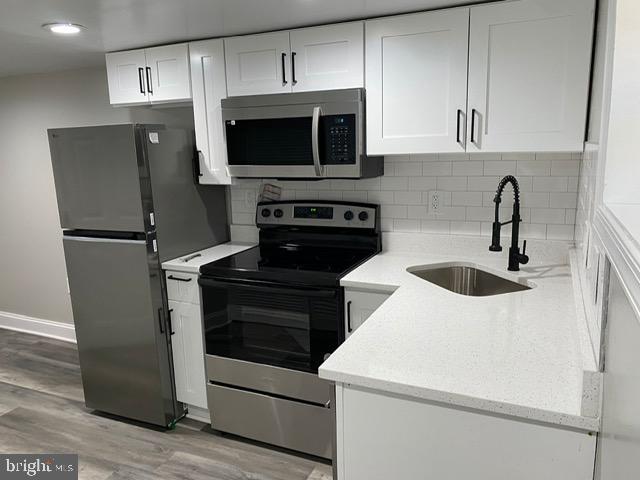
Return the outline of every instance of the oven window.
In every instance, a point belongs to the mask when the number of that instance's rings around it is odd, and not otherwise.
[[[314,291],[312,296],[303,290],[291,289],[291,294],[284,288],[254,287],[221,282],[202,286],[205,338],[207,354],[287,368],[308,372],[316,372],[326,355],[334,351],[340,343],[342,317],[340,296],[337,290]]]
[[[311,117],[300,117],[298,118],[285,118],[250,120],[241,120],[227,121],[225,125],[229,165],[278,166],[313,165],[311,138],[311,131],[312,121]]]

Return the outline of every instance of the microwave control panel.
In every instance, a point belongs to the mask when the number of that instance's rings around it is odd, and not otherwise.
[[[325,134],[325,147],[324,164],[331,165],[356,164],[356,118],[355,114],[346,114],[344,115],[329,115],[322,117]]]

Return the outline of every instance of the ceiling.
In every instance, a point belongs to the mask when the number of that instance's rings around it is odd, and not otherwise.
[[[0,0],[0,76],[56,71],[98,65],[104,62],[104,52],[203,38],[218,37],[326,23],[465,4],[471,0]],[[88,28],[80,36],[70,37],[55,36],[41,28],[42,24],[57,21],[78,23]]]

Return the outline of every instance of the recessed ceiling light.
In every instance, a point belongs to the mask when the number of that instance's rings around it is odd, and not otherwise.
[[[70,23],[49,23],[41,26],[55,34],[66,35],[74,35],[79,33],[86,28],[82,25]]]

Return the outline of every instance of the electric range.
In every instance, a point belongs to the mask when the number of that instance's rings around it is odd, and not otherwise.
[[[333,385],[317,377],[318,366],[344,341],[345,327],[344,292],[339,280],[347,273],[380,251],[379,207],[373,204],[321,201],[282,201],[258,203],[255,222],[259,229],[259,246],[202,266],[200,272],[208,384],[207,391],[212,428],[326,458],[333,458],[334,425],[332,403]]]

